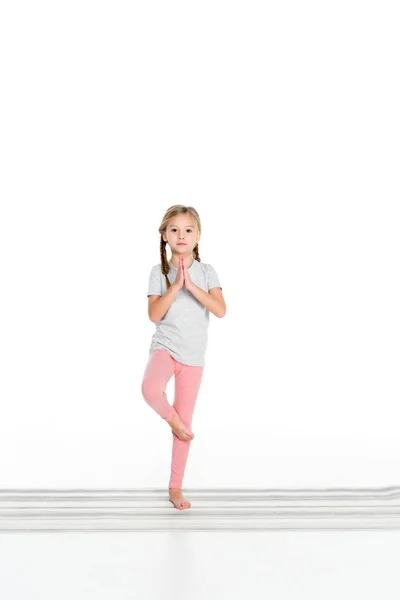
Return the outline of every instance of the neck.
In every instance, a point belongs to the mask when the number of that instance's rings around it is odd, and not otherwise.
[[[183,256],[184,258],[184,263],[186,268],[190,268],[192,265],[195,259],[190,255],[186,256]],[[170,263],[178,269],[179,267],[180,256],[182,256],[183,255],[172,255],[170,262]]]

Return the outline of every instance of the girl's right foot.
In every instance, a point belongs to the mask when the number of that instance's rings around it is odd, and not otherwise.
[[[174,409],[174,413],[173,418],[167,421],[176,435],[183,440],[191,440],[195,437],[193,433],[188,427],[186,427],[180,419],[176,411]]]

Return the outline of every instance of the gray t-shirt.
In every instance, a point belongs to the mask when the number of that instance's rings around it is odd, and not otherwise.
[[[183,286],[178,292],[169,309],[161,320],[156,323],[156,329],[149,350],[149,355],[155,348],[162,348],[168,351],[177,362],[192,366],[204,366],[208,337],[209,310],[204,306]],[[212,265],[194,260],[188,272],[193,283],[207,292],[214,287],[221,287],[216,271]],[[163,295],[167,292],[166,278],[161,272],[161,264],[152,266],[148,286],[148,295]],[[177,268],[170,262],[170,270],[168,274],[168,278],[171,284],[176,280]]]

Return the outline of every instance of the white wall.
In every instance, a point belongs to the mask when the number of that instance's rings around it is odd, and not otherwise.
[[[399,397],[399,89],[396,58],[400,50],[393,2],[305,2],[100,3],[80,1],[63,5],[46,2],[9,4],[2,8],[0,39],[2,43],[0,273],[1,365],[0,488],[167,487],[172,439],[169,427],[143,400],[140,389],[154,327],[147,317],[147,286],[150,267],[159,261],[159,224],[165,210],[175,202],[195,206],[202,220],[201,259],[217,268],[228,310],[223,320],[211,315],[205,372],[194,415],[192,443],[184,480],[184,487],[295,487],[382,486],[399,484],[398,406]],[[173,379],[166,391],[172,404]]]

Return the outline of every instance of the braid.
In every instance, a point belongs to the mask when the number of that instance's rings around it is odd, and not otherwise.
[[[202,262],[201,261],[199,253],[199,247],[197,243],[193,251],[194,253],[194,257],[198,262]]]
[[[169,262],[168,262],[166,250],[166,242],[162,238],[162,233],[161,235],[160,246],[161,268],[161,272],[166,278],[166,282],[167,288],[168,290],[171,284],[168,278],[168,274],[170,270]]]

